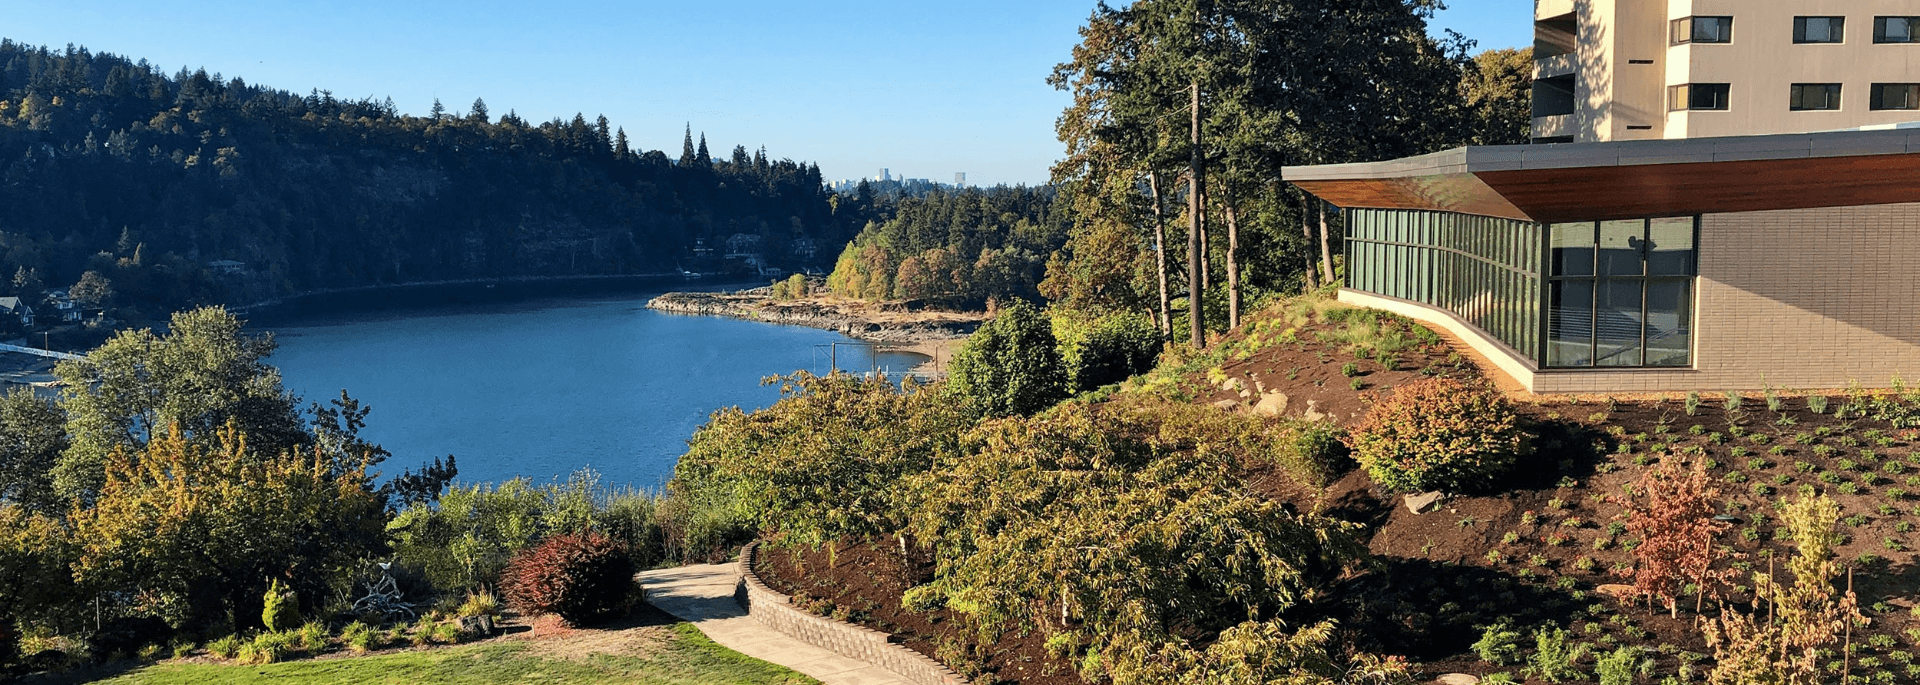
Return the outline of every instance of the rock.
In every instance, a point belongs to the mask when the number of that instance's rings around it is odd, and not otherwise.
[[[1286,393],[1272,392],[1263,394],[1253,409],[1253,413],[1258,415],[1277,416],[1284,414],[1290,401]]]
[[[1230,411],[1240,406],[1240,401],[1229,399],[1224,399],[1213,402],[1212,405],[1217,408]]]
[[[1622,600],[1628,600],[1637,597],[1638,593],[1634,586],[1622,584],[1604,584],[1596,587],[1594,592]]]
[[[491,615],[476,616],[460,617],[456,620],[459,631],[464,635],[479,637],[491,636],[496,629]]]
[[[1412,513],[1419,514],[1430,509],[1435,504],[1444,498],[1444,493],[1435,491],[1423,493],[1406,495],[1404,499],[1407,507]]]
[[[1317,400],[1309,399],[1307,407],[1302,417],[1310,421],[1318,421],[1327,418],[1328,414],[1319,411]]]
[[[1267,394],[1267,389],[1263,381],[1255,377],[1255,387],[1256,391],[1262,394]]]
[[[1433,681],[1436,685],[1477,685],[1481,680],[1477,677],[1469,674],[1459,673],[1448,673],[1440,676]]]
[[[1228,378],[1219,385],[1222,389],[1233,392],[1244,392],[1245,388],[1244,384],[1237,378]]]

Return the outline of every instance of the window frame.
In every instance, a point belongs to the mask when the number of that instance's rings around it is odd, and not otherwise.
[[[1608,221],[1577,221],[1542,225],[1540,320],[1538,368],[1544,370],[1595,370],[1646,369],[1663,370],[1697,368],[1697,341],[1699,253],[1702,215],[1687,217],[1657,217],[1641,218],[1641,273],[1637,275],[1612,275],[1601,273],[1599,262],[1602,225]],[[1639,280],[1640,332],[1637,348],[1641,363],[1634,365],[1601,365],[1599,355],[1600,336],[1599,331],[1600,300],[1603,283],[1616,283]],[[1687,352],[1685,364],[1650,366],[1646,364],[1650,310],[1648,296],[1654,283],[1685,283],[1688,302],[1686,308]],[[1587,365],[1579,366],[1550,364],[1555,322],[1552,303],[1555,284],[1571,281],[1588,282]],[[1692,237],[1685,275],[1653,274],[1650,254],[1647,248],[1653,222],[1660,219],[1678,219],[1691,218]],[[1590,274],[1561,276],[1553,274],[1553,226],[1585,223],[1592,228],[1591,252],[1595,262]]]
[[[1845,16],[1794,16],[1793,39],[1793,44],[1843,44],[1845,40]],[[1829,32],[1827,40],[1814,40],[1809,37],[1808,32],[1809,20],[1823,19],[1828,21]]]
[[[1670,21],[1670,45],[1703,44],[1729,44],[1733,42],[1733,17],[1726,15],[1703,15],[1678,18]],[[1712,20],[1707,24],[1720,23],[1724,28],[1724,35],[1717,37],[1709,36],[1703,39],[1700,34],[1701,20]]]
[[[1874,19],[1873,44],[1920,44],[1920,25],[1920,16],[1909,16],[1895,15],[1893,16],[1876,16]],[[1905,40],[1892,40],[1887,30],[1892,20],[1898,19],[1904,23],[1907,35]]]
[[[1869,98],[1869,111],[1911,111],[1920,110],[1920,83],[1874,83],[1870,85]],[[1906,92],[1904,99],[1904,106],[1898,107],[1888,107],[1884,95],[1891,88],[1904,88]]]
[[[1789,100],[1789,111],[1838,111],[1842,109],[1843,99],[1843,84],[1837,83],[1795,83],[1790,85]],[[1831,107],[1810,107],[1804,106],[1807,89],[1817,87],[1826,90],[1826,102],[1830,103]]]
[[[1730,111],[1731,89],[1729,83],[1688,83],[1668,86],[1668,111]],[[1702,91],[1709,92],[1719,92],[1718,106],[1700,107],[1695,106],[1695,98],[1698,92]]]

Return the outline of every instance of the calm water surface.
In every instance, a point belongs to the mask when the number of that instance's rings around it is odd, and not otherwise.
[[[363,434],[395,455],[379,468],[390,476],[436,456],[457,455],[460,482],[499,481],[520,475],[543,481],[589,467],[600,473],[604,484],[657,487],[669,477],[691,434],[714,411],[722,407],[763,408],[778,398],[778,388],[759,385],[762,377],[804,369],[823,374],[828,369],[828,343],[858,342],[835,332],[722,318],[667,314],[644,309],[648,295],[611,298],[520,302],[491,307],[462,307],[313,319],[273,328],[280,348],[269,361],[280,368],[286,386],[310,403],[336,397],[342,388],[373,409]],[[905,370],[921,360],[920,356],[843,346],[838,351],[840,368]]]

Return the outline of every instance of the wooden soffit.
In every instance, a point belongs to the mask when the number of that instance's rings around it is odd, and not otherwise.
[[[1920,202],[1920,130],[1888,130],[1684,140],[1466,148],[1392,162],[1287,168],[1288,181],[1339,207],[1437,210],[1533,221],[1541,223]]]

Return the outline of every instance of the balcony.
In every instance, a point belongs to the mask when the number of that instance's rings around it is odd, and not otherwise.
[[[1576,133],[1577,122],[1575,114],[1564,114],[1560,115],[1533,117],[1530,137],[1537,142],[1550,141],[1571,141]]]
[[[1578,62],[1574,53],[1569,52],[1535,60],[1533,79],[1540,80],[1574,75],[1578,67]]]
[[[1557,18],[1575,13],[1574,0],[1535,0],[1535,21]]]

